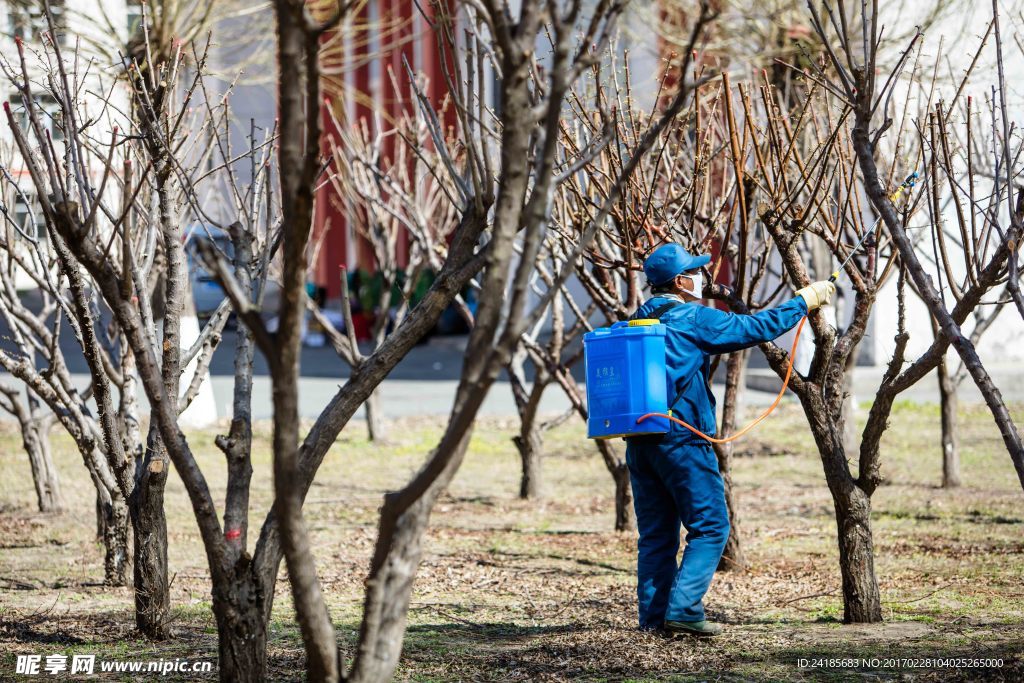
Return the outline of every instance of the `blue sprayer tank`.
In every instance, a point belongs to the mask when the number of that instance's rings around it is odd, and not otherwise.
[[[652,417],[637,425],[637,419],[648,413],[668,413],[666,358],[666,326],[655,319],[639,319],[614,323],[610,328],[601,328],[584,335],[585,374],[588,409],[588,438],[601,439],[649,434],[663,434],[669,432],[670,422],[665,417]]]

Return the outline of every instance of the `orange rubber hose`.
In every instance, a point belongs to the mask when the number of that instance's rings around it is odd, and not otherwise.
[[[794,359],[802,328],[808,317],[804,316],[796,327],[796,332],[789,358],[783,385],[772,404],[758,417],[733,435],[720,439],[709,436],[687,423],[669,414],[659,413],[648,413],[637,419],[637,425],[650,417],[664,417],[682,426],[706,440],[713,443],[726,443],[741,437],[767,417],[779,404],[787,389],[792,372]]]

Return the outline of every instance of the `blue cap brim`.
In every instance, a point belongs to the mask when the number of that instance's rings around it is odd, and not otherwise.
[[[683,270],[690,270],[701,267],[708,264],[711,260],[711,256],[707,254],[695,256],[689,264]]]

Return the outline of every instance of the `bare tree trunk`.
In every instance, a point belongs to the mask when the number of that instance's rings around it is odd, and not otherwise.
[[[157,431],[154,425],[150,431],[147,453],[143,462],[138,463],[136,483],[130,502],[133,529],[135,614],[137,628],[146,637],[155,640],[162,640],[168,637],[167,625],[170,615],[170,606],[167,551],[167,527],[163,498],[169,464]]]
[[[305,3],[288,0],[275,0],[278,42],[281,193],[282,213],[282,268],[278,334],[270,347],[262,350],[273,357],[270,363],[272,382],[274,503],[280,525],[280,537],[288,569],[293,602],[306,653],[306,668],[309,681],[339,681],[341,670],[335,633],[319,582],[310,534],[303,518],[303,490],[299,462],[299,383],[302,315],[305,307],[306,252],[312,218],[314,184],[319,173],[320,117],[311,107],[320,107],[318,35],[308,17]],[[254,609],[253,614],[258,617],[261,611]]]
[[[386,441],[386,429],[384,424],[383,413],[381,405],[380,389],[378,388],[371,392],[364,405],[366,414],[368,437],[370,441]]]
[[[353,377],[332,401],[307,436],[303,448],[303,469],[314,472],[342,428],[365,401],[373,387],[407,354],[409,349],[434,325],[446,307],[473,274],[479,270],[483,261],[473,255],[473,246],[486,224],[477,212],[467,212],[462,219],[450,252],[451,256],[445,263],[434,285],[417,308],[371,357],[375,362],[363,364],[355,369]],[[284,531],[278,510],[272,509],[264,521],[253,559],[259,573],[264,624],[269,622],[276,579],[284,552],[282,536]],[[300,496],[305,497],[312,479],[311,474],[300,486]],[[222,651],[222,657],[232,655]],[[221,680],[232,680],[226,676]]]
[[[942,457],[943,467],[942,488],[954,488],[960,486],[961,482],[960,469],[960,459],[958,447],[958,425],[957,420],[958,400],[956,386],[948,370],[945,352],[938,361],[937,371],[940,399]]]
[[[95,505],[95,513],[96,531],[95,540],[101,543],[104,536],[105,522],[105,513],[104,511],[107,506],[105,503],[105,497],[97,482]]]
[[[723,444],[713,444],[723,482],[730,526],[729,536],[717,569],[719,571],[742,570],[747,566],[742,548],[739,527],[739,516],[736,508],[731,471],[731,465],[735,441]],[[746,366],[749,355],[745,350],[732,353],[728,357],[722,422],[720,434],[733,434],[736,425]]]
[[[870,519],[871,507],[869,493],[850,475],[841,430],[828,419],[826,409],[815,398],[801,397],[810,426],[818,448],[827,482],[832,496],[837,523],[837,537],[840,554],[844,608],[844,622],[849,623],[873,623],[882,621],[880,594],[873,561],[873,543]],[[873,482],[872,473],[860,472],[861,480]]]
[[[144,471],[142,479],[134,492],[133,506],[134,574],[135,616],[137,628],[146,637],[155,640],[168,638],[167,624],[170,616],[170,605],[167,558],[167,526],[163,503],[163,494],[168,464],[162,457],[150,461]]]
[[[151,425],[145,450],[143,446],[138,414],[135,356],[129,348],[127,337],[121,336],[121,367],[123,382],[121,389],[119,412],[121,435],[126,456],[134,469],[134,484],[128,500],[133,536],[133,567],[136,627],[146,637],[153,640],[165,640],[169,635],[166,626],[170,619],[170,606],[167,552],[167,528],[163,497],[168,473],[169,463],[155,424]]]
[[[543,438],[535,419],[521,422],[520,433],[513,440],[519,452],[522,466],[519,496],[522,499],[538,499],[542,497],[541,455],[543,444]]]
[[[267,597],[258,582],[248,575],[252,565],[246,559],[235,566],[236,576],[222,585],[213,585],[213,609],[217,624],[219,676],[224,683],[260,683],[267,680],[266,669],[267,627],[269,620],[269,609],[265,609]],[[272,598],[273,592],[272,587],[268,593]]]
[[[127,506],[119,492],[112,492],[109,497],[103,496],[97,502],[99,530],[100,537],[104,547],[104,584],[112,586],[123,586],[127,585],[129,515]]]
[[[16,390],[0,387],[0,391],[7,399],[5,406],[19,422],[23,446],[29,458],[30,467],[37,496],[37,505],[40,512],[51,513],[62,511],[64,504],[57,471],[53,462],[49,439],[50,420],[42,415],[38,400],[27,388],[25,393],[27,405],[21,402]]]
[[[624,459],[619,458],[611,444],[605,439],[596,439],[594,442],[608,471],[611,475],[615,484],[615,531],[629,531],[637,529],[628,468]],[[574,408],[583,420],[587,420],[588,412],[579,389],[568,372],[559,372],[555,377],[561,387],[565,392]]]
[[[421,542],[434,503],[454,474],[457,464],[451,462],[439,479],[432,482],[421,497],[406,508],[398,500],[399,494],[387,494],[381,513],[378,540],[366,584],[367,588],[364,603],[364,614],[355,663],[348,679],[350,683],[374,682],[390,680],[400,655],[406,625],[408,605],[421,555]],[[468,431],[459,448],[463,454],[470,435]],[[457,454],[454,459],[459,462],[462,456]]]
[[[53,462],[49,439],[49,435],[37,423],[26,429],[22,429],[23,444],[28,455],[33,479],[37,495],[37,502],[39,511],[45,513],[52,513],[61,512],[64,507],[64,503],[57,472]]]
[[[870,518],[871,506],[869,496],[857,486],[851,485],[839,495],[834,495],[834,501],[837,523],[844,602],[844,623],[874,623],[882,621],[880,595],[873,562],[873,544]]]
[[[615,482],[615,530],[621,532],[632,531],[636,529],[636,523],[629,471],[624,461],[616,467],[612,474]]]
[[[636,529],[636,521],[628,467],[623,459],[618,458],[612,446],[607,440],[600,439],[595,442],[612,477],[615,485],[615,531],[631,531]]]
[[[538,420],[539,403],[544,390],[551,377],[543,368],[538,368],[532,388],[528,391],[526,387],[526,378],[524,365],[527,353],[523,346],[518,346],[506,368],[509,376],[511,387],[520,420],[520,432],[513,439],[521,458],[521,475],[519,497],[523,499],[539,499],[542,495],[542,477],[540,465],[543,443],[543,437]]]

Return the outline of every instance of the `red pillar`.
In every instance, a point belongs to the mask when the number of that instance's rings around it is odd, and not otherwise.
[[[319,188],[316,193],[312,243],[316,260],[312,269],[311,278],[315,285],[327,288],[329,297],[340,296],[340,268],[346,264],[348,233],[346,212],[332,186],[328,183]],[[330,160],[332,144],[340,138],[336,122],[345,122],[344,73],[345,48],[339,41],[339,29],[332,29],[321,38],[321,61],[325,75],[321,80],[323,101],[321,105],[322,134],[320,141],[320,150],[323,157]],[[333,171],[333,167],[328,167],[328,175]]]
[[[442,59],[451,65],[454,50],[444,41],[443,46],[430,24],[435,22],[435,0],[376,0],[377,13],[372,18],[368,0],[355,18],[349,52],[345,57],[351,66],[351,80],[347,102],[332,102],[341,125],[353,127],[353,135],[365,131],[372,137],[376,132],[375,113],[379,110],[382,124],[389,127],[416,110],[412,90],[403,62],[403,55],[415,73],[426,75],[426,97],[437,110],[446,136],[452,135],[457,123],[455,108],[448,101],[448,87],[442,71]],[[362,210],[358,207],[339,206],[339,200],[329,183],[318,191],[314,231],[314,237],[321,245],[315,271],[316,284],[328,286],[328,297],[340,297],[340,266],[372,272],[377,268],[369,241],[356,233],[350,241],[348,221],[360,218],[351,212]],[[411,178],[416,158],[393,134],[384,140],[383,164],[393,164],[403,153]],[[330,153],[329,136],[337,134],[330,112],[324,108],[324,154]],[[399,263],[404,266],[408,258],[408,235],[403,235],[399,242]],[[371,83],[371,54],[379,61],[380,83]],[[450,15],[455,17],[453,0],[438,0]],[[416,63],[417,46],[421,55],[420,62]],[[371,31],[379,32],[373,41]],[[350,261],[349,250],[355,250]]]
[[[317,190],[315,205],[313,239],[313,246],[319,249],[313,278],[316,286],[325,286],[328,291],[328,297],[335,298],[340,297],[340,270],[346,263],[348,225],[344,207],[340,205],[339,197],[330,183],[326,183]],[[331,153],[331,140],[338,140],[338,134],[330,108],[344,105],[326,99],[322,107],[322,126],[321,149],[324,156],[329,157]],[[331,173],[333,169],[329,167],[326,173]]]
[[[444,128],[445,135],[450,136],[456,125],[456,113],[453,105],[449,101],[444,111],[440,112],[441,105],[445,103],[448,92],[448,87],[442,68],[442,62],[449,65],[448,73],[453,73],[451,66],[453,52],[439,27],[432,29],[429,23],[437,24],[440,20],[435,3],[432,1],[420,3],[425,15],[423,32],[424,42],[422,46],[422,61],[421,70],[428,79],[426,95],[431,104],[439,111],[439,117]],[[455,18],[455,8],[452,0],[436,0],[438,4],[445,8],[448,16]]]
[[[389,8],[389,16],[387,21],[389,50],[384,63],[389,72],[383,86],[386,97],[386,112],[391,126],[400,127],[403,119],[411,113],[412,91],[408,75],[403,62],[403,56],[415,74],[414,34],[413,29],[415,18],[413,0],[384,0],[383,4]],[[405,172],[411,179],[414,162],[413,154],[395,134],[386,138],[384,156],[387,163],[395,163],[404,156]],[[403,230],[400,234],[396,245],[398,265],[403,268],[408,265],[409,235]]]
[[[371,50],[371,20],[369,10],[369,2],[363,4],[356,19],[357,29],[354,33],[354,44],[352,58],[357,65],[354,72],[353,86],[354,108],[353,125],[358,126],[360,136],[365,129],[371,137],[375,132],[374,115],[374,107],[375,97],[370,84],[370,65],[367,58]],[[355,232],[354,236],[355,244],[355,261],[352,265],[352,270],[361,269],[371,272],[375,270],[375,261],[372,249],[366,238]],[[380,2],[378,8],[385,3]],[[377,18],[379,24],[380,12]]]

